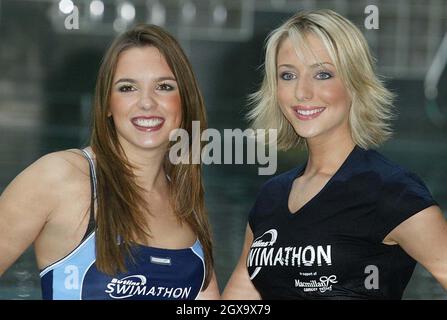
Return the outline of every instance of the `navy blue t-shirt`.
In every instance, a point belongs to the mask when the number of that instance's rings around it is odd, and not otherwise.
[[[251,280],[263,299],[400,299],[417,263],[398,245],[386,245],[382,243],[387,234],[408,218],[426,208],[436,204],[424,183],[415,175],[390,161],[376,151],[363,149],[356,146],[338,170],[320,192],[295,213],[289,212],[288,199],[294,180],[304,172],[305,165],[272,178],[263,185],[249,216],[249,224],[254,236],[247,260],[247,265]]]

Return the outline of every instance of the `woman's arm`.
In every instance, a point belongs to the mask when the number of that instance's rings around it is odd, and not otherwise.
[[[260,300],[261,296],[254,286],[250,279],[247,268],[246,263],[249,250],[253,241],[253,234],[249,225],[247,225],[244,245],[239,261],[228,282],[223,293],[222,298],[227,300],[231,299],[238,300]]]
[[[412,257],[425,267],[440,283],[447,291],[447,222],[438,206],[432,206],[423,210],[404,221],[389,233],[383,243],[397,243]]]
[[[197,298],[197,300],[220,300],[220,293],[219,288],[217,282],[215,273],[213,271],[213,275],[210,282],[208,286],[205,290],[200,292]]]
[[[34,241],[39,235],[45,224],[49,218],[52,208],[54,208],[57,200],[57,184],[55,183],[59,178],[57,177],[58,171],[57,165],[60,161],[53,153],[40,159],[26,169],[15,178],[4,191],[0,197],[0,275],[4,273],[16,260]]]

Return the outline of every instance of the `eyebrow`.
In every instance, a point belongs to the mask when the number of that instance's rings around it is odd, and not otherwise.
[[[316,63],[309,66],[311,68],[315,68],[326,64],[334,66],[332,63],[328,62],[320,62],[322,63],[318,62],[320,63]],[[295,66],[290,64],[282,64],[278,66],[278,68],[283,67],[291,68],[295,68]]]
[[[137,81],[135,79],[129,78],[121,78],[115,82],[115,85],[119,83],[124,82],[136,83]],[[157,81],[164,81],[168,80],[177,81],[174,77],[168,76],[164,76],[154,79]]]

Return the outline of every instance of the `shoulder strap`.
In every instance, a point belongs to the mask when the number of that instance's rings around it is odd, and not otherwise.
[[[81,149],[82,153],[89,163],[91,194],[90,213],[88,226],[85,234],[82,240],[83,241],[93,232],[94,232],[96,224],[95,223],[95,210],[96,188],[96,174],[95,167],[93,159],[87,150],[88,149]]]

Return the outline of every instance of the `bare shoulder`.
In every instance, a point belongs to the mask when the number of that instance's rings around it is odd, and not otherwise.
[[[88,178],[89,172],[88,162],[83,158],[82,154],[79,150],[71,149],[47,154],[37,160],[19,174],[11,183],[5,191],[6,192],[15,190],[19,190],[23,193],[44,194],[48,196],[55,195],[63,191],[63,187],[68,183],[75,183],[84,180]]]
[[[74,149],[67,150],[50,153],[43,156],[36,161],[29,167],[25,170],[29,170],[29,174],[38,176],[39,178],[49,182],[55,183],[62,182],[66,183],[68,178],[74,178],[78,176],[88,176],[89,172],[88,163],[83,156],[80,150]]]
[[[66,243],[70,240],[70,231],[73,232],[82,220],[82,214],[89,203],[89,164],[83,157],[81,151],[71,150],[66,150],[45,155],[37,160],[24,170],[9,184],[0,197],[0,253],[2,258],[0,262],[0,273],[10,265],[31,243],[35,242],[36,257],[40,267],[46,265],[50,262],[55,261],[66,253],[72,247]]]

